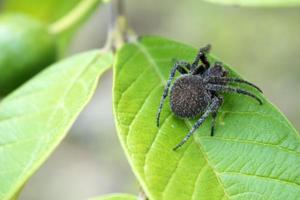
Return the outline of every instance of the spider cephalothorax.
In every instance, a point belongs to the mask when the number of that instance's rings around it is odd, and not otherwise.
[[[185,137],[174,149],[175,150],[182,146],[200,126],[211,113],[212,115],[211,137],[214,133],[215,120],[219,109],[223,102],[223,97],[218,93],[237,93],[251,97],[258,101],[260,105],[262,102],[257,96],[245,90],[229,86],[229,83],[243,83],[253,87],[262,92],[258,87],[251,83],[241,79],[228,77],[228,72],[222,67],[222,63],[216,61],[212,67],[211,67],[206,55],[210,49],[210,44],[205,47],[200,49],[193,63],[190,63],[183,61],[176,62],[170,73],[170,76],[165,87],[159,107],[157,117],[157,127],[159,124],[160,114],[165,100],[168,95],[172,80],[174,79],[176,71],[180,72],[181,76],[178,77],[174,82],[171,89],[170,100],[170,105],[171,109],[176,116],[183,118],[193,118],[201,114],[202,114],[198,121],[194,124],[192,128]],[[202,64],[199,64],[200,60]]]

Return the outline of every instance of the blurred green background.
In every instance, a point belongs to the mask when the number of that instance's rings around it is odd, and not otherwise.
[[[288,118],[299,131],[300,127],[299,117],[300,113],[300,49],[300,8],[253,8],[221,6],[216,4],[211,4],[196,0],[179,1],[175,3],[171,0],[155,0],[149,1],[129,0],[125,2],[130,26],[140,35],[158,35],[170,38],[199,47],[209,43],[213,45],[212,52],[224,62],[230,65],[246,79],[255,83],[263,89],[264,93]],[[111,92],[112,84],[112,74],[110,70],[102,77],[95,96],[92,101],[82,113],[68,136],[50,158],[26,185],[20,199],[25,200],[67,200],[86,199],[97,195],[114,192],[130,192],[135,193],[139,192],[139,187],[128,165],[117,138],[113,121]],[[68,50],[67,55],[95,48],[100,48],[105,42],[109,9],[107,4],[98,9],[79,30],[74,37]],[[55,1],[57,9],[62,9],[59,1]],[[35,10],[34,4],[28,4],[30,9]],[[35,2],[43,4],[43,0]],[[43,11],[38,13],[43,16]]]

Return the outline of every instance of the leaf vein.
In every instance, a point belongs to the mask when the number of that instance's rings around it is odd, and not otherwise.
[[[155,85],[150,91],[150,92],[147,96],[144,102],[140,107],[136,113],[132,121],[129,125],[128,128],[129,128],[128,130],[128,134],[126,136],[126,141],[128,145],[128,138],[130,133],[131,133],[132,126],[134,123],[136,119],[137,121],[137,116],[141,113],[144,108],[144,107],[147,103],[151,97],[151,96],[155,91],[157,88],[161,86],[162,85]]]
[[[293,151],[284,147],[279,146],[276,144],[266,143],[254,141],[251,140],[237,139],[228,138],[215,136],[212,138],[209,136],[200,136],[201,139],[206,140],[216,140],[229,142],[236,143],[250,144],[255,145],[269,147],[278,149],[287,153],[297,154],[295,155],[300,156],[300,153],[296,151]]]
[[[290,185],[294,187],[297,187],[299,189],[300,184],[287,180],[278,179],[271,177],[263,176],[261,175],[251,174],[236,172],[227,171],[225,172],[218,172],[221,174],[225,174],[233,176],[246,176],[255,177],[261,179],[265,179],[269,181],[274,181],[284,185],[286,184]]]

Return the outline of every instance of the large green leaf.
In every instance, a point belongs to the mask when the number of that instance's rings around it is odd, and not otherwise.
[[[51,66],[3,100],[0,104],[0,199],[9,199],[13,197],[27,180],[39,167],[64,137],[72,124],[78,115],[91,98],[97,85],[99,76],[112,65],[112,54],[95,50],[90,52],[85,53],[69,58]]]
[[[263,100],[262,106],[248,97],[236,95],[225,95],[225,101],[219,114],[216,125],[216,133],[214,137],[210,137],[210,118],[205,122],[185,145],[176,151],[172,151],[173,147],[181,141],[196,120],[180,120],[171,113],[168,100],[165,104],[162,115],[160,128],[156,127],[155,118],[160,99],[174,59],[192,61],[198,50],[186,45],[172,41],[155,37],[145,37],[138,41],[126,45],[118,52],[114,70],[114,110],[120,140],[132,167],[144,190],[151,200],[191,200],[250,199],[261,200],[270,199],[275,200],[286,199],[293,200],[300,199],[300,143],[299,134],[278,110],[262,96],[258,94]],[[236,76],[234,72],[230,71],[231,76]],[[210,57],[211,61],[216,59]]]
[[[137,200],[137,197],[133,195],[125,194],[109,194],[111,195],[107,195],[94,198],[90,199],[91,200]]]
[[[255,6],[272,7],[286,7],[299,6],[300,4],[300,0],[204,0],[206,1],[214,3],[226,4],[231,5],[250,6]]]

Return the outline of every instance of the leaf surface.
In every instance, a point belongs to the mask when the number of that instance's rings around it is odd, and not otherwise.
[[[197,52],[195,48],[176,42],[156,37],[146,37],[126,45],[118,52],[114,70],[114,109],[119,137],[134,172],[151,200],[191,200],[250,199],[261,200],[270,199],[275,200],[286,199],[293,200],[300,199],[300,143],[299,134],[278,110],[260,94],[253,90],[246,88],[259,96],[264,101],[262,106],[248,97],[233,94],[224,96],[225,101],[218,115],[215,136],[210,137],[210,128],[211,118],[207,119],[190,140],[181,148],[176,151],[171,150],[180,142],[190,129],[195,120],[185,120],[175,117],[170,110],[168,98],[163,108],[160,127],[156,128],[156,115],[159,104],[170,70],[174,63],[174,59],[192,62]],[[230,76],[239,76],[226,66],[230,72]],[[210,61],[217,60],[210,56]]]
[[[78,115],[89,101],[95,90],[100,75],[112,65],[112,54],[95,50],[71,57],[49,67],[27,83],[0,102],[0,108],[0,199],[4,200],[12,198],[24,184],[27,180],[39,167],[46,159],[64,137]]]
[[[102,196],[90,199],[91,200],[137,200],[137,197],[133,195],[125,194],[111,194],[103,196]]]
[[[223,4],[228,5],[237,5],[242,6],[265,7],[288,7],[299,6],[300,4],[300,0],[204,0],[213,3]]]

